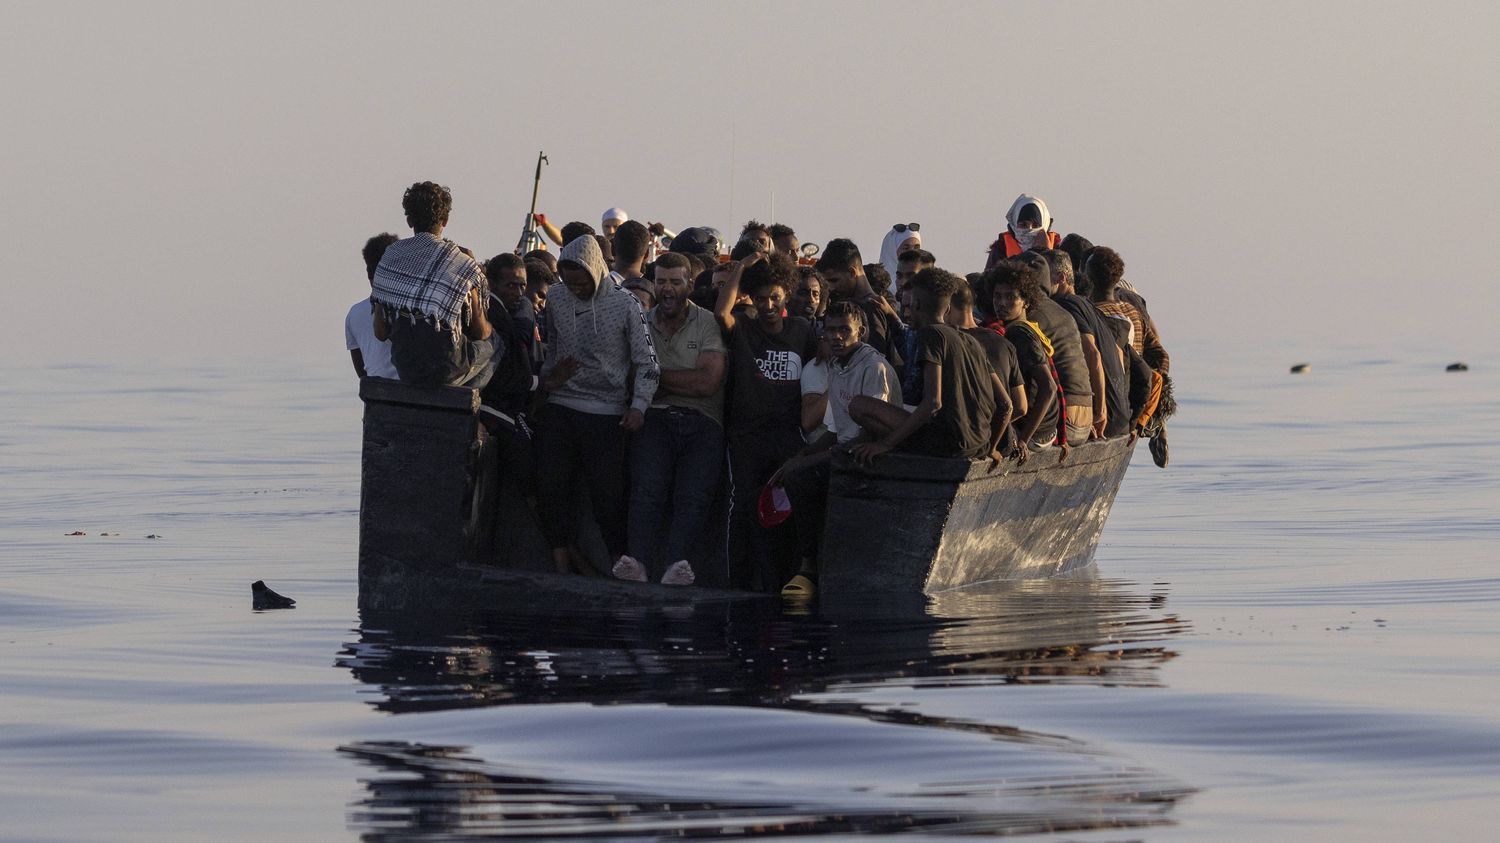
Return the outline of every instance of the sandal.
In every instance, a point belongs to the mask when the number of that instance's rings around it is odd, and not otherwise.
[[[780,594],[784,597],[795,597],[799,598],[812,597],[816,592],[816,584],[807,576],[799,573],[793,577],[783,586]]]

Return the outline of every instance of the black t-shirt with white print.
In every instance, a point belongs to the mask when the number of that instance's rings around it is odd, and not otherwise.
[[[803,365],[816,354],[816,338],[810,323],[799,317],[784,317],[781,333],[768,334],[754,317],[737,319],[729,338],[731,368],[728,431],[730,435],[743,435],[769,430],[800,430],[801,391],[800,382]]]

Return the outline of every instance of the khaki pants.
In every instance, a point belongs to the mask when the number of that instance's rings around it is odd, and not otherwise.
[[[1066,419],[1066,437],[1069,445],[1074,446],[1082,444],[1088,440],[1091,434],[1093,421],[1092,405],[1077,405],[1070,403],[1065,407]]]

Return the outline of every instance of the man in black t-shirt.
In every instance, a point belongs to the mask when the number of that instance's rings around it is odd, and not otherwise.
[[[1024,378],[1021,373],[1015,350],[1005,336],[1003,324],[979,325],[974,314],[975,296],[970,283],[965,283],[954,294],[952,302],[944,321],[950,326],[963,331],[976,339],[982,347],[1010,400],[1008,423],[1025,415],[1028,407]]]
[[[774,537],[757,523],[756,508],[762,488],[779,467],[802,448],[800,383],[803,365],[816,354],[816,340],[811,324],[798,316],[783,316],[786,299],[796,269],[784,255],[752,251],[741,260],[721,265],[714,281],[720,287],[714,313],[728,338],[730,373],[727,430],[731,487],[728,565],[729,583],[732,587],[774,592],[791,576],[791,533],[780,527]],[[734,308],[742,286],[749,292],[754,310],[753,316]]]
[[[866,279],[860,253],[856,245],[846,238],[835,238],[827,243],[815,267],[829,284],[827,303],[851,301],[863,310],[867,336],[865,342],[875,348],[899,369],[902,364],[901,353],[893,347],[891,318],[886,308],[880,303],[878,294]]]
[[[1090,369],[1094,411],[1093,438],[1115,437],[1128,433],[1129,421],[1128,379],[1123,366],[1123,355],[1117,343],[1115,334],[1104,321],[1105,317],[1091,302],[1076,293],[1074,269],[1069,254],[1060,250],[1051,250],[1044,254],[1051,264],[1053,287],[1052,300],[1069,312],[1077,324],[1085,359]]]
[[[1030,267],[1015,260],[1002,260],[986,274],[986,282],[992,291],[992,305],[997,318],[1005,327],[1007,340],[1012,343],[1025,381],[1028,395],[1028,410],[1014,425],[1018,438],[1036,450],[1049,447],[1059,439],[1061,416],[1059,412],[1060,389],[1051,363],[1051,347],[1045,335],[1030,318],[1030,309],[1045,298],[1037,273]]]
[[[965,281],[941,269],[928,268],[912,278],[913,322],[917,329],[916,352],[910,365],[923,367],[923,397],[914,409],[866,396],[855,397],[848,408],[852,419],[877,439],[853,447],[854,458],[864,464],[894,449],[932,456],[977,459],[988,455],[996,466],[1002,457],[999,445],[1005,433],[1010,401],[979,343],[970,335],[942,323],[955,292]]]

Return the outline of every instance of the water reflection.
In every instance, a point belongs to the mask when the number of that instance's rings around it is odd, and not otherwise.
[[[931,830],[952,833],[998,833],[1128,827],[1160,823],[1185,789],[1065,737],[1038,734],[1005,724],[931,716],[913,705],[873,704],[858,698],[864,689],[932,689],[1051,683],[1151,686],[1159,682],[1157,667],[1175,654],[1165,644],[1187,627],[1165,607],[1165,595],[1089,578],[1016,583],[889,604],[825,607],[819,614],[789,616],[770,604],[715,604],[588,612],[543,605],[500,606],[490,613],[447,616],[363,612],[357,641],[348,644],[337,662],[372,689],[370,704],[385,712],[437,716],[438,734],[425,719],[424,740],[370,740],[340,748],[375,770],[349,821],[368,838],[454,833],[541,836],[680,836]],[[503,717],[474,718],[458,710],[508,705]],[[586,702],[592,706],[521,706]]]

